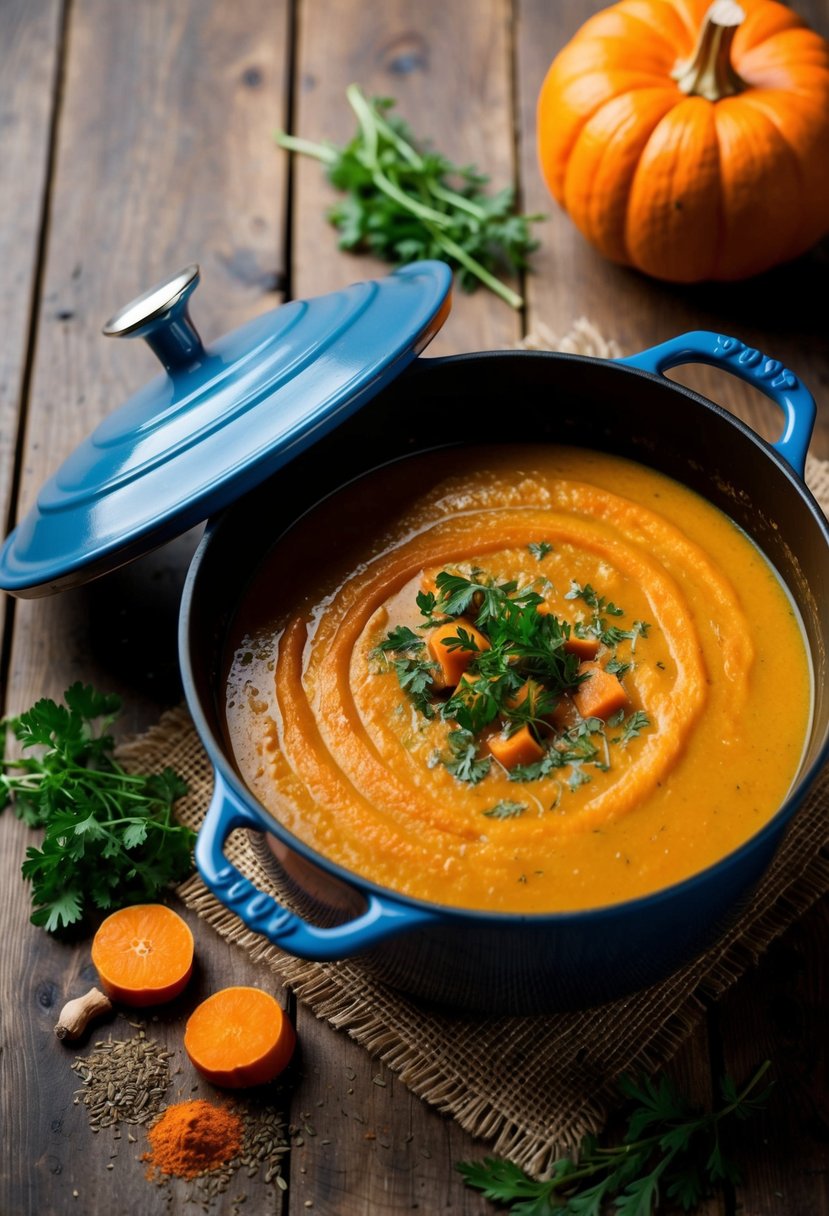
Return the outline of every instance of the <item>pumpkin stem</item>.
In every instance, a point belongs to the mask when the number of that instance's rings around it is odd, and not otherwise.
[[[690,96],[701,96],[713,102],[740,92],[748,86],[733,68],[730,57],[731,45],[737,29],[746,16],[743,10],[734,0],[715,0],[706,13],[696,47],[690,59],[677,62],[672,74],[681,91]]]

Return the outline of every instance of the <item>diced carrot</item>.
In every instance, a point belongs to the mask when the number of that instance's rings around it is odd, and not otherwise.
[[[439,687],[452,688],[457,686],[466,670],[475,657],[476,652],[460,648],[451,650],[444,643],[445,639],[458,638],[460,628],[474,641],[480,651],[490,650],[490,644],[486,637],[464,618],[460,617],[434,629],[427,637],[427,647],[432,658],[438,663],[440,669],[439,678],[434,681]]]
[[[585,638],[577,636],[572,631],[570,636],[564,644],[564,650],[569,653],[576,655],[581,661],[587,661],[595,659],[599,649],[600,644],[598,639],[594,638]]]
[[[574,704],[583,718],[596,717],[606,721],[614,712],[627,706],[629,699],[617,676],[607,673],[598,662],[582,662],[579,667],[579,674],[587,674],[588,678],[577,687],[573,694]]]
[[[536,741],[528,726],[524,726],[507,738],[504,734],[498,734],[491,736],[485,744],[491,753],[505,768],[510,769],[516,766],[536,762],[544,756],[544,748]]]

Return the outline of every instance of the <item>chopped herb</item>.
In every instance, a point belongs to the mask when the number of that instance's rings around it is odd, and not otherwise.
[[[650,720],[648,716],[644,711],[639,710],[633,712],[625,723],[621,735],[618,740],[622,746],[626,746],[628,742],[640,735],[642,731],[650,725]]]
[[[377,652],[385,653],[389,652],[410,650],[422,648],[425,644],[410,628],[401,625],[389,632],[386,638],[375,648]]]
[[[609,615],[620,616],[624,614],[624,610],[597,594],[589,583],[583,586],[571,579],[570,590],[566,593],[564,598],[568,600],[581,599],[598,614],[605,612]]]
[[[428,718],[434,717],[434,710],[431,701],[431,694],[433,686],[433,673],[437,665],[433,662],[421,659],[403,659],[392,660],[392,665],[396,672],[400,687],[409,694],[418,709]]]
[[[474,785],[481,781],[489,772],[491,764],[491,757],[477,758],[477,743],[471,732],[463,729],[457,729],[450,732],[447,741],[451,756],[443,759],[443,763],[449,772],[458,779]]]
[[[513,187],[487,194],[488,178],[474,168],[455,166],[447,158],[416,139],[406,124],[390,112],[396,103],[391,98],[367,98],[355,83],[346,89],[346,97],[358,120],[358,132],[344,148],[316,143],[278,131],[277,144],[291,151],[312,156],[326,164],[329,181],[345,194],[343,199],[327,211],[329,220],[338,229],[341,249],[366,250],[390,263],[403,264],[423,259],[442,259],[460,271],[460,285],[469,290],[482,282],[515,309],[523,304],[521,297],[495,276],[499,268],[522,270],[538,243],[531,235],[529,225],[546,217],[516,213]]]
[[[549,553],[553,551],[553,546],[547,541],[533,542],[528,545],[529,552],[539,561],[543,560]]]
[[[480,647],[473,637],[463,627],[458,626],[456,632],[448,637],[442,639],[441,643],[448,651],[453,652],[458,650],[475,653],[480,653]]]
[[[455,687],[446,693],[435,684],[436,664],[411,654],[425,645],[414,630],[402,625],[391,631],[377,651],[395,668],[400,684],[426,717],[457,723],[449,737],[450,754],[444,765],[460,780],[476,783],[490,772],[491,757],[477,758],[477,739],[486,727],[496,722],[507,738],[525,727],[545,749],[539,761],[513,767],[508,774],[511,781],[534,781],[568,765],[573,769],[566,782],[572,790],[591,779],[581,766],[590,764],[606,772],[610,767],[609,742],[625,744],[649,724],[643,712],[633,716],[620,735],[608,741],[603,720],[592,716],[563,731],[550,725],[560,701],[589,677],[567,645],[572,627],[553,613],[537,611],[543,598],[533,589],[539,579],[521,588],[516,580],[499,582],[474,566],[466,571],[444,570],[435,576],[436,592],[419,592],[416,600],[427,627],[455,621],[451,635],[440,640],[449,652],[466,654],[466,668]],[[609,625],[602,614],[623,615],[623,611],[589,585],[572,582],[568,598],[582,598],[594,614],[590,625],[578,621],[573,628],[577,637],[601,637],[608,646],[647,635],[648,624],[636,620],[630,629]],[[634,665],[612,653],[603,665],[611,675],[622,676]],[[625,718],[621,710],[606,725],[620,726]],[[473,616],[476,630],[486,639],[486,646],[466,622]],[[539,550],[550,543],[541,541],[533,543]]]
[[[482,814],[487,817],[501,820],[518,817],[524,813],[527,809],[527,804],[506,800],[501,800],[493,806],[488,809],[483,811]]]
[[[121,710],[121,699],[77,682],[64,692],[65,705],[43,698],[25,713],[4,720],[0,740],[0,808],[12,800],[16,815],[30,826],[45,828],[41,849],[29,846],[21,873],[32,882],[33,922],[51,931],[78,921],[91,906],[104,910],[154,900],[168,883],[184,878],[192,868],[193,831],[173,820],[173,804],[188,791],[185,783],[170,767],[155,776],[127,772],[113,757],[114,739],[107,731]],[[9,758],[4,755],[5,731],[10,730],[25,749],[42,748],[41,755]]]
[[[567,785],[571,791],[575,791],[580,786],[590,781],[590,776],[583,771],[580,761],[573,764],[571,774],[566,780]]]
[[[627,1075],[620,1080],[621,1094],[632,1104],[621,1144],[602,1146],[593,1135],[585,1136],[576,1160],[566,1157],[557,1158],[544,1181],[531,1178],[513,1162],[490,1156],[479,1162],[461,1162],[457,1166],[467,1185],[512,1212],[513,1216],[596,1216],[612,1208],[620,1216],[652,1216],[661,1198],[689,1213],[718,1185],[739,1182],[739,1173],[723,1148],[724,1132],[734,1120],[742,1121],[763,1108],[771,1091],[771,1085],[759,1086],[770,1065],[766,1060],[739,1091],[729,1076],[720,1085],[722,1105],[709,1113],[698,1113],[664,1076],[633,1082]]]

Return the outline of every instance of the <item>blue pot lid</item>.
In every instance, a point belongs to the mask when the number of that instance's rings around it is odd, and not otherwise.
[[[0,552],[0,587],[20,597],[42,596],[81,583],[117,567],[194,526],[253,488],[363,405],[413,361],[442,325],[449,310],[451,271],[442,261],[423,261],[324,296],[288,303],[254,319],[205,350],[188,314],[188,298],[199,280],[198,266],[192,266],[128,304],[103,329],[108,336],[143,336],[164,365],[165,373],[151,381],[97,427],[41,489],[34,507],[6,540]]]

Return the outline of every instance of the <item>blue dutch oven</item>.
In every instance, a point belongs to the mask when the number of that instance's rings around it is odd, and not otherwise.
[[[689,333],[633,357],[612,361],[554,353],[496,351],[436,359],[416,358],[446,316],[450,276],[441,263],[419,263],[380,280],[275,309],[205,351],[189,318],[186,300],[198,276],[194,267],[143,296],[111,320],[105,332],[145,336],[165,366],[165,373],[112,415],[61,468],[0,552],[0,586],[18,595],[40,595],[97,576],[210,516],[188,574],[180,614],[180,658],[188,706],[215,771],[214,795],[196,845],[196,864],[206,884],[248,927],[295,956],[319,961],[358,957],[379,979],[420,999],[463,1011],[535,1013],[600,1003],[654,983],[707,947],[733,920],[769,866],[789,825],[829,754],[829,527],[802,477],[816,410],[813,398],[790,370],[734,338],[702,331]],[[656,468],[710,499],[754,539],[787,584],[803,618],[814,671],[814,713],[801,769],[785,803],[758,833],[728,856],[687,880],[642,898],[585,911],[527,915],[482,912],[426,902],[383,888],[333,863],[287,831],[251,794],[235,768],[224,723],[225,640],[251,577],[279,536],[328,494],[381,465],[434,447],[433,417],[441,416],[441,446],[466,443],[465,421],[474,414],[481,434],[500,433],[507,413],[512,442],[567,443],[613,452]],[[694,362],[712,364],[756,386],[782,409],[783,437],[771,445],[720,406],[665,377],[667,369]],[[277,870],[280,899],[258,890],[224,856],[228,834],[239,828],[255,833]]]

